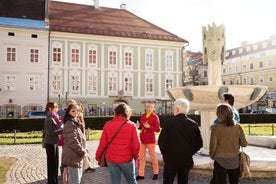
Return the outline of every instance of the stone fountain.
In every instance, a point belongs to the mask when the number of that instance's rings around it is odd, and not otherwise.
[[[251,85],[222,85],[221,78],[221,69],[222,63],[225,59],[225,29],[224,25],[217,26],[213,23],[212,27],[208,24],[208,31],[205,26],[202,28],[203,46],[203,62],[208,64],[208,85],[198,86],[191,86],[177,87],[169,89],[169,94],[175,99],[180,98],[184,98],[189,100],[191,109],[200,111],[201,117],[201,130],[203,141],[203,147],[201,150],[201,154],[208,154],[209,146],[210,132],[210,126],[216,118],[216,107],[220,102],[221,95],[225,92],[229,92],[235,95],[235,102],[234,106],[238,109],[249,105],[259,100],[265,94],[267,90],[267,86]]]

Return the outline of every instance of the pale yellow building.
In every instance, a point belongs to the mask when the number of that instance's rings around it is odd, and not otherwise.
[[[268,39],[264,40],[254,43],[242,42],[241,46],[236,48],[231,49],[226,51],[226,59],[222,67],[222,84],[229,85],[246,85],[259,85],[268,86],[268,93],[255,108],[265,108],[269,106],[273,107],[275,105],[269,103],[269,101],[276,101],[276,40],[276,36],[272,36]]]

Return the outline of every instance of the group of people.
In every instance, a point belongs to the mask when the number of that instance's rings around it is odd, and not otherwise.
[[[63,183],[76,184],[80,183],[83,171],[83,170],[90,171],[96,170],[94,168],[90,167],[88,153],[86,146],[85,124],[82,112],[82,106],[72,99],[67,100],[67,107],[62,115],[58,115],[58,107],[57,103],[53,102],[48,102],[45,109],[46,116],[43,129],[43,134],[45,142],[45,146],[47,158],[47,166],[48,184],[57,184],[58,182],[59,151],[59,146],[62,147],[62,154],[60,170],[61,170]]]
[[[126,102],[117,102],[114,106],[114,117],[104,125],[103,130],[95,156],[98,162],[106,147],[107,147],[105,155],[109,172],[110,172],[112,184],[121,184],[121,172],[124,176],[127,184],[136,184],[138,180],[145,179],[146,155],[146,151],[148,150],[153,170],[152,180],[157,180],[159,172],[158,161],[156,154],[156,148],[157,142],[159,147],[164,161],[163,184],[173,184],[176,176],[179,184],[187,184],[189,173],[194,164],[192,156],[199,151],[203,144],[201,133],[198,124],[187,116],[190,108],[189,102],[185,99],[177,99],[174,103],[173,112],[174,116],[166,120],[161,129],[159,119],[157,115],[154,111],[154,101],[147,101],[145,104],[145,113],[141,115],[140,120],[135,123],[130,120],[132,114],[132,110]],[[60,126],[56,113],[57,109],[57,104],[49,102],[46,107],[47,116],[44,126],[48,172],[48,183],[57,183],[58,161],[58,150],[57,143],[60,135],[63,135],[64,142],[62,154],[62,164],[68,169],[72,184],[78,184],[81,180],[83,169],[83,162],[88,154],[86,147],[85,127],[79,118],[79,106],[76,104],[69,105],[63,117],[63,121],[64,127]],[[209,151],[210,158],[214,160],[214,164],[213,177],[210,184],[226,184],[227,174],[229,178],[230,184],[238,184],[240,168],[239,163],[239,151],[240,147],[247,147],[247,142],[243,130],[239,124],[239,116],[234,107],[234,96],[229,93],[224,93],[221,98],[221,104],[218,105],[216,110],[217,118],[210,127],[211,133]],[[157,141],[156,134],[160,133]]]

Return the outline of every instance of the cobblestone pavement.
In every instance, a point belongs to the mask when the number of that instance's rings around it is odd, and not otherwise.
[[[47,184],[47,179],[46,156],[45,149],[42,148],[40,144],[30,144],[26,145],[0,145],[0,157],[13,157],[19,159],[11,168],[8,172],[6,176],[6,182],[3,184]],[[96,172],[92,173],[84,173],[82,180],[82,184],[106,184],[110,183],[110,176],[107,168],[102,168],[98,167],[94,159],[95,151],[98,145],[98,141],[89,141],[88,146],[90,157],[92,161],[93,166],[97,167]],[[137,184],[153,184],[162,183],[162,171],[160,171],[159,179],[154,181],[152,179],[152,172],[151,168],[146,168],[145,180],[139,180]],[[276,177],[271,179],[241,179],[240,184],[276,184]],[[209,184],[210,177],[203,176],[199,175],[190,175],[189,180],[189,184]],[[122,183],[125,184],[124,178],[122,176]],[[60,178],[60,183],[62,183],[61,180]]]

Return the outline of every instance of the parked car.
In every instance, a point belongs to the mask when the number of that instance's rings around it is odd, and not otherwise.
[[[45,118],[46,116],[45,111],[29,111],[25,117],[32,118]]]
[[[255,110],[257,111],[252,111],[251,114],[271,114],[271,112],[264,110]]]

